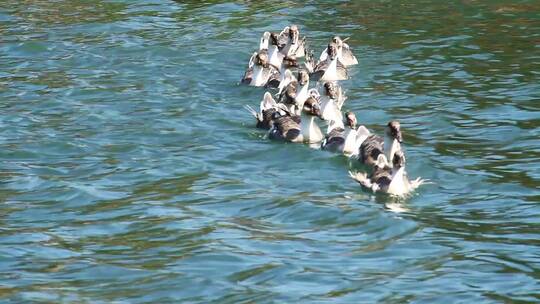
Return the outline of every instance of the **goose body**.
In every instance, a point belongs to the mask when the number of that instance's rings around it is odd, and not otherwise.
[[[288,111],[284,116],[277,112],[274,115],[272,128],[269,133],[269,138],[274,139],[283,140],[291,142],[296,142],[317,143],[323,140],[324,136],[315,120],[320,117],[320,109],[317,103],[310,98],[304,105],[301,115],[296,115]]]
[[[379,156],[373,170],[372,174],[368,175],[364,173],[357,173],[349,172],[349,175],[361,185],[369,189],[374,192],[382,192],[397,196],[404,196],[411,192],[428,181],[421,178],[418,178],[412,181],[408,179],[405,169],[405,159],[402,151],[398,151],[394,156],[392,163],[393,163],[392,167],[388,162],[386,157],[383,153]]]
[[[318,143],[322,141],[324,137],[319,127],[315,121],[316,117],[303,114],[299,116],[295,116],[285,115],[274,118],[273,123],[273,127],[270,131],[269,135],[270,139],[283,140],[296,143]]]
[[[325,138],[321,144],[321,149],[326,150],[333,152],[342,152],[345,145],[347,134],[345,133],[349,130],[346,130],[342,122],[338,120],[339,121],[332,120],[329,124]]]
[[[377,135],[369,135],[362,143],[359,148],[358,157],[361,162],[368,165],[373,166],[376,164],[379,155],[384,154],[387,159],[393,159],[394,155],[397,151],[401,151],[401,144],[402,138],[399,121],[390,121],[385,128],[385,134],[384,138]],[[392,166],[391,162],[389,166]]]

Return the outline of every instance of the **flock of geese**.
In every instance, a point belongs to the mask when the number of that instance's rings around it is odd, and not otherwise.
[[[258,112],[248,105],[244,106],[256,119],[256,128],[268,130],[269,139],[299,143],[320,144],[321,149],[343,154],[367,166],[369,173],[349,171],[349,175],[362,186],[374,192],[382,192],[403,197],[427,181],[420,178],[409,180],[405,170],[405,156],[402,147],[402,135],[399,122],[394,120],[387,123],[383,137],[373,134],[363,125],[358,126],[355,114],[349,111],[343,115],[341,110],[347,98],[338,81],[348,79],[348,67],[359,64],[346,40],[335,36],[323,51],[316,63],[312,51],[308,50],[305,37],[301,37],[297,26],[292,24],[279,33],[265,32],[260,39],[259,49],[252,55],[241,83],[253,86],[277,89],[275,96],[267,91],[264,95]],[[327,129],[324,134],[320,126]],[[316,82],[311,89],[310,82]],[[303,58],[304,63],[299,62]]]

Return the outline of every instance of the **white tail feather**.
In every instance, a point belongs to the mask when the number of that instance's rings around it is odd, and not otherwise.
[[[372,187],[372,184],[368,177],[366,173],[355,172],[349,171],[349,176],[354,180],[361,184],[361,185],[365,187],[370,188]]]
[[[259,50],[267,50],[269,46],[269,42],[270,34],[269,32],[264,32],[262,37],[261,38],[260,43]]]
[[[258,114],[252,107],[248,105],[244,105],[244,108],[252,115],[256,118],[258,119],[259,118]]]
[[[249,61],[248,68],[252,68],[254,66],[256,55],[257,57],[257,52],[254,52],[251,57]]]
[[[341,89],[341,85],[338,89],[338,98],[336,102],[337,102],[338,109],[342,110],[341,109],[344,103],[347,98],[343,92],[342,87]]]
[[[411,191],[414,190],[420,186],[424,184],[434,184],[427,179],[423,179],[419,177],[414,180],[410,181],[410,189]]]
[[[277,105],[276,101],[274,99],[271,94],[272,93],[266,92],[264,95],[263,99],[261,102],[260,106],[260,110],[266,110],[271,108],[275,108]]]
[[[280,95],[285,87],[291,82],[296,80],[295,76],[292,73],[289,69],[286,69],[283,75],[283,77],[278,87],[278,91],[277,95]]]

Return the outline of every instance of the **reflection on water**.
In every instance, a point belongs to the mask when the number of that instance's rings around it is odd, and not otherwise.
[[[538,33],[540,25],[538,2],[477,1],[400,3],[379,1],[279,1],[10,1],[0,4],[0,123],[1,163],[0,296],[8,302],[186,302],[209,303],[330,302],[479,302],[538,303],[540,186],[540,98]],[[409,175],[433,181],[405,200],[363,192],[346,172],[359,166],[339,156],[300,145],[269,142],[255,127],[242,105],[259,103],[264,91],[236,85],[263,30],[278,30],[293,22],[310,38],[310,44],[318,53],[334,33],[348,38],[361,64],[351,69],[351,79],[343,83],[349,97],[344,107],[355,112],[360,123],[379,133],[390,118],[402,122]]]

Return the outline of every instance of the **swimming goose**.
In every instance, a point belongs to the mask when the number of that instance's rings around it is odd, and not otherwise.
[[[281,52],[285,57],[294,58],[299,58],[305,56],[305,37],[300,40],[299,28],[296,25],[286,26],[279,36],[280,42],[283,46]]]
[[[368,176],[366,173],[354,173],[349,171],[349,175],[361,185],[372,190],[374,192],[382,192],[398,196],[404,196],[428,181],[421,178],[420,177],[412,181],[408,179],[405,169],[405,157],[402,151],[397,151],[394,155],[392,161],[392,167],[388,162],[386,157],[383,153],[379,155],[372,174]]]
[[[384,154],[387,159],[393,159],[395,153],[401,150],[402,136],[400,129],[400,123],[397,121],[391,121],[386,125],[384,138],[377,135],[370,135],[364,140],[359,149],[358,157],[361,162],[368,165],[375,165],[380,154]]]
[[[296,78],[292,77],[291,75],[287,75],[287,80],[286,85],[284,88],[280,86],[281,92],[279,92],[279,102],[287,105],[291,112],[295,113],[296,115],[300,115],[300,111],[303,107],[304,102],[308,97],[309,77],[308,73],[304,70],[299,70]]]
[[[275,101],[270,93],[266,92],[264,95],[263,99],[260,104],[259,112],[255,111],[251,106],[247,105],[244,106],[246,110],[252,114],[256,118],[257,122],[256,127],[262,129],[269,130],[272,126],[272,118],[274,113],[279,112],[284,113],[285,109]]]
[[[270,64],[267,50],[261,50],[258,52],[254,52],[251,58],[247,69],[243,78],[241,82],[244,84],[247,84],[251,86],[265,86],[274,79],[280,79],[279,69]]]
[[[317,143],[321,141],[324,137],[320,129],[315,120],[316,118],[320,117],[320,109],[318,103],[315,99],[309,98],[304,104],[302,114],[299,116],[289,112],[285,114],[277,112],[273,114],[273,126],[269,133],[269,138],[273,139],[289,141],[290,142],[296,142]]]
[[[337,45],[333,42],[328,45],[326,52],[327,56],[325,60],[319,62],[313,69],[311,76],[312,79],[322,81],[332,81],[343,80],[348,79],[348,73],[346,67],[338,60],[337,49]],[[307,67],[313,66],[313,62],[309,62],[311,63],[306,64]]]
[[[324,85],[324,95],[320,97],[320,102],[322,115],[322,119],[326,121],[342,121],[343,117],[341,111],[341,109],[346,99],[346,98],[341,87],[338,83],[334,82],[325,82]]]
[[[338,35],[332,38],[332,42],[336,44],[337,48],[337,58],[345,67],[358,64],[358,62],[351,49],[349,45],[345,42],[348,38],[342,40]],[[320,55],[320,61],[326,61],[328,54],[326,48]]]

